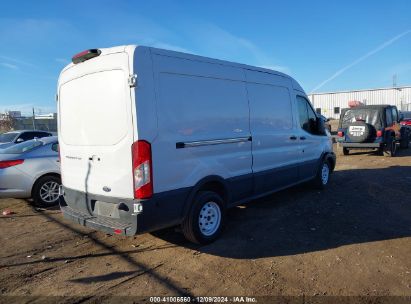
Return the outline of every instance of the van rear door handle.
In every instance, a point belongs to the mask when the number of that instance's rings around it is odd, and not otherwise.
[[[303,136],[299,138],[301,139],[299,140],[305,140],[307,138]]]
[[[292,136],[288,139],[292,140],[296,140],[297,138],[297,137],[293,135],[294,136]]]

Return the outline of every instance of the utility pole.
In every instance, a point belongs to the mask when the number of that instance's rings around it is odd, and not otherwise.
[[[32,109],[32,120],[33,130],[36,130],[35,121],[35,117],[34,106]]]

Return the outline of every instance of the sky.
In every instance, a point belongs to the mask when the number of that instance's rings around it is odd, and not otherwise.
[[[55,100],[56,86],[59,73],[70,61],[73,55],[85,49],[131,44],[159,47],[274,69],[289,74],[299,82],[307,93],[388,87],[393,86],[393,75],[396,75],[397,85],[411,85],[411,0],[371,1],[340,1],[334,0],[288,1],[282,0],[270,1],[214,0],[202,1],[112,0],[87,1],[83,0],[37,1],[2,1],[0,5],[0,110],[20,110],[27,115],[33,107],[37,113],[56,112]]]

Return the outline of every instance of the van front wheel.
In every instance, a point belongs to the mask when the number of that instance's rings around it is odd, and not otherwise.
[[[328,185],[330,177],[331,171],[329,162],[327,160],[323,160],[320,165],[318,169],[316,177],[313,180],[314,187],[317,189],[323,189]]]
[[[182,224],[182,231],[187,240],[199,244],[207,244],[212,242],[218,238],[222,231],[225,220],[225,210],[223,200],[217,193],[210,191],[200,191],[194,199],[190,210]]]

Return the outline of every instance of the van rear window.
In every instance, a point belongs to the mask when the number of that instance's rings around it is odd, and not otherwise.
[[[127,115],[126,87],[127,81],[123,70],[110,70],[86,75],[67,82],[61,86],[59,95],[60,119],[61,134],[63,142],[70,145],[85,146],[101,146],[114,145],[120,141],[128,132],[127,123],[130,119]]]
[[[364,121],[364,122],[372,125],[376,125],[378,123],[379,119],[379,113],[377,109],[350,109],[346,111],[344,116],[343,116],[341,124],[342,124],[342,128],[347,128],[349,124],[358,121]]]

